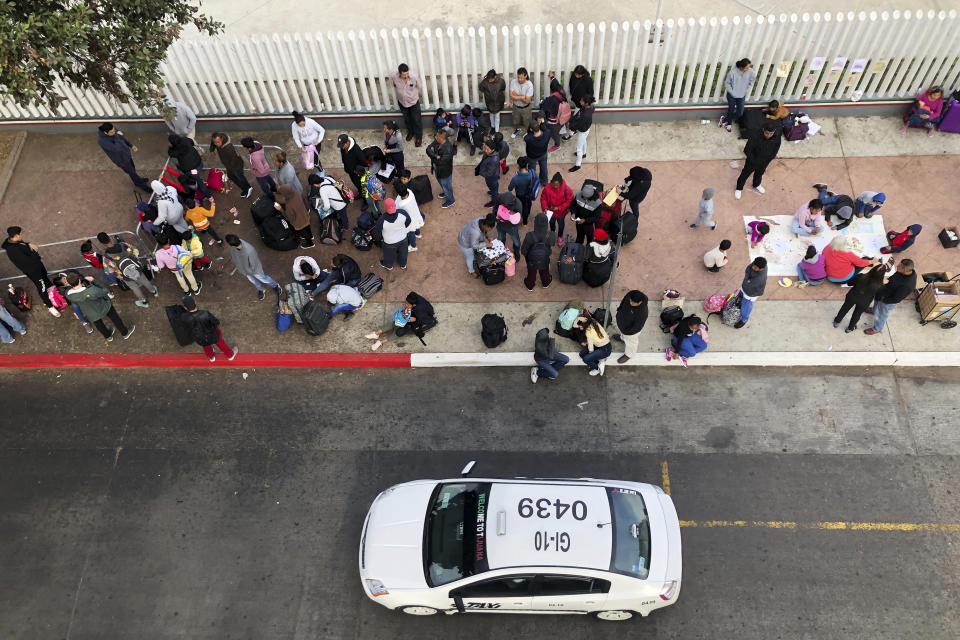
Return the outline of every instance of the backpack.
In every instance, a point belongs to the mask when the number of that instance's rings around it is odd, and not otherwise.
[[[569,102],[564,100],[559,103],[558,113],[557,120],[560,125],[564,125],[568,123],[570,119],[572,114],[572,110]]]
[[[276,211],[273,200],[265,196],[261,196],[250,206],[250,212],[255,226],[259,228],[266,219],[274,215]]]
[[[382,289],[384,282],[382,278],[373,273],[368,273],[360,280],[356,287],[362,297],[366,299]]]
[[[675,305],[671,305],[662,309],[660,316],[660,327],[663,333],[669,333],[671,327],[683,319],[684,315],[682,307]]]
[[[371,173],[368,176],[364,184],[365,189],[371,198],[377,201],[382,201],[385,197],[386,193],[382,182],[378,179],[376,175]]]
[[[321,227],[320,241],[322,244],[333,245],[338,244],[342,241],[340,225],[338,221],[334,216],[330,216],[322,220]]]
[[[721,313],[721,320],[723,324],[733,326],[742,319],[741,311],[742,294],[738,291],[727,299]]]
[[[279,300],[276,309],[276,329],[281,332],[287,330],[292,326],[293,320],[293,312],[288,302],[284,300]]]
[[[481,338],[485,346],[489,348],[495,348],[507,340],[508,334],[506,325],[502,316],[498,314],[485,314],[481,319]]]
[[[722,311],[727,299],[727,296],[720,294],[714,294],[707,297],[703,302],[703,309],[709,314],[718,313]]]
[[[528,172],[533,176],[527,194],[522,197],[533,202],[540,194],[541,185],[537,171],[529,167]]]
[[[370,231],[357,227],[352,230],[352,243],[355,248],[361,251],[369,251],[373,244],[373,238]]]
[[[47,292],[48,298],[52,305],[60,311],[63,311],[68,306],[68,302],[63,297],[56,286],[47,287]]]
[[[412,178],[406,187],[414,194],[417,204],[421,205],[431,201],[434,199],[432,188],[429,178],[425,175],[420,175]]]
[[[299,245],[297,237],[289,223],[280,215],[278,214],[273,216],[266,218],[260,226],[260,231],[261,239],[267,247],[280,251],[287,251],[297,248]]]
[[[225,186],[224,173],[218,169],[214,168],[211,168],[208,173],[206,183],[207,187],[213,190],[224,192],[226,187]]]
[[[318,336],[323,334],[327,330],[329,323],[329,312],[319,303],[313,300],[309,300],[303,307],[300,314],[307,334],[313,336]]]
[[[376,225],[376,220],[372,213],[368,210],[361,213],[357,220],[357,228],[361,230],[368,231]]]
[[[180,245],[175,245],[177,249],[176,262],[176,271],[182,271],[188,267],[192,263],[193,257],[192,253],[183,249]]]
[[[549,256],[551,252],[551,248],[544,242],[535,242],[529,249],[527,257],[527,262],[531,264],[538,264],[549,260]]]

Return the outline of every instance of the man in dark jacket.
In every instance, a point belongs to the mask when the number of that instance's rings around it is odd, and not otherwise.
[[[253,191],[244,174],[244,161],[238,154],[226,133],[217,132],[212,135],[209,150],[211,156],[218,156],[225,169],[227,176],[240,190],[243,198],[249,198]]]
[[[602,202],[595,186],[591,184],[584,184],[571,205],[570,210],[571,216],[576,225],[577,232],[576,237],[576,243],[582,243],[586,240],[589,242],[593,239],[594,225],[600,218]]]
[[[648,318],[648,298],[644,293],[638,290],[631,290],[624,296],[616,312],[616,324],[620,332],[615,337],[624,343],[626,352],[618,359],[618,363],[623,364],[638,353],[640,332],[643,328]]]
[[[208,199],[212,197],[203,177],[203,170],[202,157],[195,147],[192,139],[173,134],[168,135],[170,145],[168,151],[169,156],[176,159],[179,170],[183,173],[193,178],[199,191]]]
[[[873,326],[864,330],[866,335],[875,335],[881,332],[891,311],[901,302],[916,290],[917,278],[913,261],[909,259],[902,259],[899,264],[896,271],[882,287],[876,293],[873,307],[868,308],[866,312],[874,315],[874,321]]]
[[[489,195],[489,201],[482,207],[492,207],[497,200],[499,189],[499,179],[500,175],[499,156],[494,147],[494,141],[488,138],[483,147],[483,155],[481,160],[475,169],[475,175],[483,177],[487,187]]]
[[[103,123],[98,128],[98,143],[100,147],[111,161],[128,174],[135,186],[149,193],[150,191],[149,181],[137,173],[135,165],[132,159],[132,152],[139,150],[119,131],[115,130],[111,123]]]
[[[484,101],[486,108],[490,114],[491,126],[493,131],[499,131],[500,116],[500,112],[504,107],[506,99],[506,84],[502,76],[493,69],[490,69],[485,76],[479,83],[479,92]]]
[[[53,285],[47,274],[47,270],[42,261],[37,245],[23,241],[21,226],[12,226],[7,228],[8,238],[3,241],[1,248],[5,250],[10,261],[29,279],[34,283],[42,301],[47,307],[49,312],[56,317],[60,317],[60,313],[53,305],[49,298],[48,291]]]
[[[766,258],[758,257],[746,268],[740,291],[742,296],[741,309],[741,319],[733,326],[737,329],[742,328],[749,320],[755,301],[764,294],[768,274]]]
[[[578,137],[576,152],[577,159],[575,165],[568,170],[571,172],[580,171],[582,160],[587,154],[587,137],[592,126],[592,120],[594,112],[594,106],[595,99],[592,93],[581,97],[577,109],[571,118],[569,125],[570,131],[576,133]]]
[[[753,174],[752,186],[762,195],[765,191],[761,183],[764,172],[769,164],[776,156],[780,148],[781,138],[776,132],[774,123],[768,122],[763,125],[761,130],[753,135],[748,141],[744,150],[746,158],[744,166],[737,180],[735,194],[735,199],[740,199],[748,177]]]
[[[237,346],[230,348],[225,341],[219,328],[220,320],[207,310],[198,310],[195,300],[189,293],[182,298],[182,305],[190,313],[183,318],[190,328],[195,342],[202,347],[205,354],[211,363],[216,360],[213,345],[217,346],[230,362],[236,357],[239,351]]]
[[[559,370],[569,363],[569,358],[562,353],[555,350],[555,340],[550,335],[549,329],[543,328],[536,333],[534,349],[534,359],[537,365],[531,368],[531,380],[535,384],[541,376],[549,380],[555,380],[559,374]]]
[[[583,65],[577,65],[574,69],[569,80],[569,98],[574,109],[579,107],[584,96],[590,95],[594,96],[594,85],[593,80],[588,71]],[[570,132],[563,135],[563,140],[568,140],[573,136]]]
[[[345,171],[355,186],[357,195],[357,199],[361,201],[363,210],[367,209],[366,201],[359,196],[363,192],[360,177],[364,171],[357,172],[358,167],[366,168],[366,159],[363,151],[353,138],[346,134],[340,134],[337,141],[337,145],[340,150],[342,162]]]
[[[526,234],[521,245],[520,252],[525,258],[527,266],[527,277],[522,281],[529,291],[533,292],[538,272],[542,288],[548,288],[552,281],[552,277],[550,273],[550,261],[552,248],[556,242],[556,237],[554,233],[549,231],[548,221],[545,213],[538,213],[534,219],[534,229]]]
[[[624,189],[617,187],[620,199],[627,200],[634,215],[639,219],[639,206],[646,197],[651,186],[652,182],[652,174],[647,168],[636,166],[630,169],[629,174],[624,180]]]
[[[452,181],[454,146],[448,141],[452,131],[446,128],[441,128],[434,133],[434,141],[426,149],[426,153],[432,162],[434,172],[440,188],[439,196],[443,201],[441,208],[451,208],[455,203]]]

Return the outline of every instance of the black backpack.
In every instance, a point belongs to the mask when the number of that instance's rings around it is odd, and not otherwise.
[[[265,196],[260,196],[251,206],[250,211],[252,219],[256,227],[260,227],[264,220],[273,216],[276,212],[274,200]]]
[[[429,178],[425,175],[419,175],[412,178],[407,185],[408,189],[412,192],[418,205],[422,205],[431,201],[434,199],[432,188]]]
[[[489,348],[495,348],[507,340],[508,334],[506,325],[502,316],[497,314],[485,314],[481,319],[481,338],[485,346]]]
[[[672,305],[664,308],[660,314],[660,328],[665,333],[670,333],[670,327],[682,320],[684,316],[682,308],[676,305]]]
[[[528,263],[536,265],[541,264],[547,264],[549,267],[549,261],[551,249],[545,242],[535,242],[530,248],[526,259]]]
[[[317,336],[321,335],[327,330],[329,323],[329,313],[323,305],[313,300],[309,300],[303,307],[300,313],[306,332],[312,336]]]
[[[367,299],[374,294],[381,290],[384,284],[383,278],[373,273],[368,273],[359,281],[356,288],[363,298]]]

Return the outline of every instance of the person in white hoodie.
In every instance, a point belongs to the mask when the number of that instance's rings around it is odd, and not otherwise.
[[[412,217],[406,212],[398,209],[393,199],[388,198],[384,200],[384,212],[378,219],[376,225],[372,231],[374,238],[380,238],[382,245],[382,257],[379,263],[381,267],[389,271],[393,269],[394,261],[398,263],[401,269],[405,270],[408,256],[408,233],[412,227]]]
[[[157,217],[153,224],[159,227],[161,224],[166,223],[170,225],[179,232],[183,233],[188,230],[188,225],[184,218],[184,209],[177,196],[176,190],[171,185],[166,185],[158,180],[151,181],[151,187],[154,193],[158,211]]]
[[[409,252],[417,251],[416,240],[422,236],[421,229],[425,223],[425,218],[420,210],[413,193],[402,183],[398,179],[395,183],[395,188],[397,193],[397,197],[395,203],[398,210],[402,210],[407,212],[411,219],[411,224],[407,232],[408,248]]]
[[[317,122],[311,118],[306,117],[297,111],[292,111],[294,121],[291,126],[293,141],[300,150],[302,164],[305,170],[310,171],[315,169],[322,170],[319,156],[325,132],[324,128]]]
[[[329,176],[323,177],[313,172],[308,177],[309,190],[308,195],[308,203],[322,219],[330,215],[336,214],[341,230],[349,229],[349,224],[347,212],[347,207],[350,201],[341,192],[333,178]]]

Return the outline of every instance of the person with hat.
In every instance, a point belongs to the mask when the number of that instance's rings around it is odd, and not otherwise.
[[[699,200],[698,211],[698,216],[695,222],[689,225],[691,229],[703,225],[709,226],[712,230],[716,230],[717,224],[713,219],[714,209],[713,197],[715,192],[714,188],[707,188],[703,190],[701,199]]]
[[[570,207],[571,217],[577,228],[576,243],[583,243],[585,239],[592,239],[596,221],[600,218],[602,200],[599,193],[594,185],[588,183],[583,185]]]
[[[765,193],[765,189],[761,184],[765,171],[769,164],[777,155],[780,148],[782,137],[776,134],[777,128],[773,122],[766,122],[761,129],[750,138],[745,146],[744,151],[746,158],[743,168],[737,179],[734,196],[738,201],[742,195],[742,191],[748,177],[753,176],[752,184],[755,190],[761,194]]]
[[[220,327],[220,320],[207,310],[199,310],[193,297],[188,294],[183,296],[181,303],[188,313],[185,317],[185,321],[190,327],[194,341],[202,347],[210,362],[214,362],[216,358],[213,346],[217,347],[230,361],[234,360],[239,351],[238,347],[229,347],[223,337]]]
[[[408,232],[412,229],[413,223],[411,216],[404,210],[397,208],[395,200],[387,197],[383,202],[384,212],[378,219],[372,231],[373,237],[381,240],[382,257],[378,265],[389,271],[393,270],[394,262],[398,263],[402,270],[406,270],[409,246],[408,241]]]
[[[864,191],[859,194],[855,200],[855,212],[857,217],[861,217],[870,218],[882,207],[885,202],[885,194],[881,192]]]
[[[483,177],[485,181],[490,199],[483,207],[493,207],[497,201],[497,196],[499,189],[499,179],[500,175],[499,156],[495,149],[495,144],[493,140],[488,138],[483,145],[483,155],[481,160],[475,169],[475,175]]]
[[[501,242],[505,242],[505,238],[509,235],[513,242],[514,257],[521,255],[521,242],[519,234],[519,227],[522,217],[522,204],[518,197],[508,191],[495,196],[498,238]]]
[[[502,76],[493,69],[489,69],[484,78],[479,84],[479,92],[490,115],[491,125],[493,131],[499,131],[500,113],[505,105],[506,99],[506,84]]]

